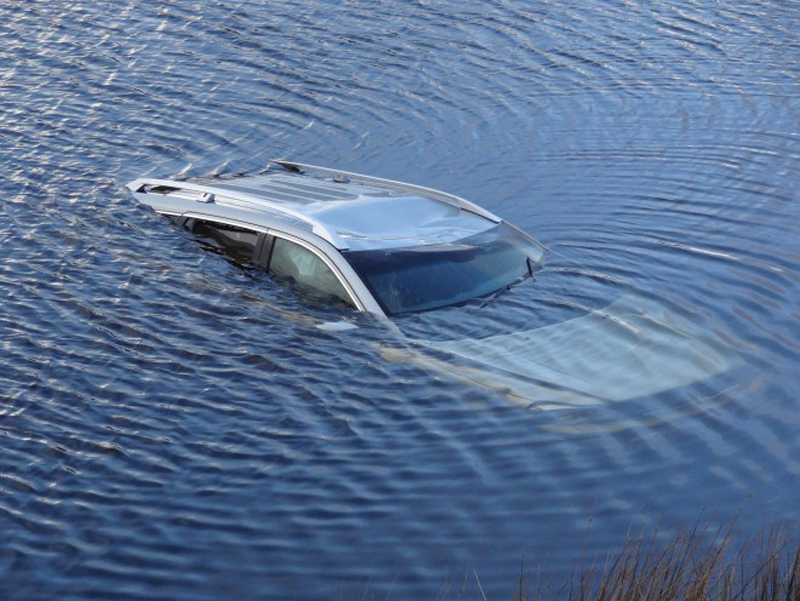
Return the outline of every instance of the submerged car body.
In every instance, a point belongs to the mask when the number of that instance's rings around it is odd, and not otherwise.
[[[242,261],[251,261],[309,296],[331,296],[341,302],[379,317],[433,309],[493,293],[533,274],[544,258],[544,249],[538,242],[476,205],[458,197],[427,188],[373,177],[276,160],[276,168],[256,176],[186,181],[140,179],[128,184],[136,199],[178,223],[216,241]]]
[[[531,277],[544,264],[545,250],[539,242],[481,207],[459,197],[412,184],[285,161],[275,161],[266,172],[256,175],[181,181],[143,178],[127,184],[136,199],[218,246],[241,263],[256,264],[304,296],[369,313],[388,324],[405,315],[451,307],[479,299],[486,299]],[[559,408],[650,395],[699,380],[728,369],[732,354],[714,341],[707,340],[652,301],[622,298],[599,311],[545,327],[450,340],[408,339],[417,359],[422,356],[425,364],[504,392],[542,408]]]

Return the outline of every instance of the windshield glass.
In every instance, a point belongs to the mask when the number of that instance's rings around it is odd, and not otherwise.
[[[498,291],[532,274],[542,260],[543,248],[532,239],[505,224],[501,224],[487,231],[455,242],[394,249],[342,252],[387,314],[391,315],[428,310],[459,303]]]

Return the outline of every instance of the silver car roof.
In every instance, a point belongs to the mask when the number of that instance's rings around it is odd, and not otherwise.
[[[486,230],[501,222],[497,216],[462,198],[425,187],[338,170],[280,160],[272,162],[280,169],[268,169],[264,174],[224,178],[193,179],[185,181],[143,178],[127,184],[137,199],[166,214],[201,213],[205,215],[231,216],[231,209],[240,214],[246,214],[248,222],[268,228],[276,228],[283,224],[313,232],[340,250],[365,250],[394,248],[452,242]]]

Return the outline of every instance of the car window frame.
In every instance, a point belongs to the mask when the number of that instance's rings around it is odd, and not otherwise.
[[[257,233],[257,238],[251,261],[259,268],[268,273],[269,266],[275,239],[280,238],[304,248],[321,260],[339,282],[346,293],[354,309],[361,312],[370,312],[354,288],[344,275],[336,262],[318,247],[298,236],[271,227],[261,226],[225,217],[197,214],[183,214],[172,219],[176,224],[190,231],[194,228],[196,223],[200,222],[211,227],[215,224],[224,225],[245,229]]]
[[[338,281],[348,296],[352,305],[357,311],[363,312],[367,311],[361,299],[336,263],[320,249],[302,238],[293,235],[287,232],[277,231],[271,228],[267,228],[266,235],[272,238],[264,244],[259,262],[259,266],[269,273],[269,269],[276,240],[280,239],[297,245],[309,251],[319,259],[331,272]]]
[[[256,264],[264,245],[264,233],[255,228],[245,225],[206,219],[194,218],[183,220],[183,227],[198,237],[212,239],[218,245],[218,249],[238,264],[245,264],[249,263]],[[234,237],[225,234],[226,228],[231,228],[255,235],[255,239],[253,243],[238,241],[239,245],[250,247],[246,250],[243,248],[236,248],[236,241]],[[215,230],[221,234],[198,231],[198,226]]]

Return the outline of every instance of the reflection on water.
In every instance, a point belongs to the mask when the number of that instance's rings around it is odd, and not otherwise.
[[[784,3],[554,3],[346,5],[169,1],[84,4],[8,1],[0,9],[0,241],[0,348],[2,396],[0,407],[0,591],[4,598],[250,599],[379,596],[428,599],[475,570],[488,597],[503,597],[516,585],[521,555],[559,581],[584,557],[604,558],[631,528],[658,521],[665,536],[709,506],[746,533],[763,519],[796,521],[800,498],[797,277],[800,252],[797,6]],[[490,312],[469,307],[400,320],[401,328],[446,345],[445,330],[473,339],[552,326],[634,296],[657,305],[736,364],[715,377],[635,399],[558,411],[529,411],[498,392],[421,363],[384,356],[397,339],[369,319],[351,316],[360,327],[339,333],[315,327],[343,315],[303,303],[262,274],[240,270],[136,203],[121,185],[141,175],[206,175],[259,170],[276,155],[421,184],[467,197],[529,232],[549,247],[548,264],[535,280],[495,298]],[[624,337],[603,335],[539,348],[526,362],[554,351],[592,386],[614,375],[580,369],[590,355],[628,375]],[[666,371],[698,367],[689,348],[669,345]]]

